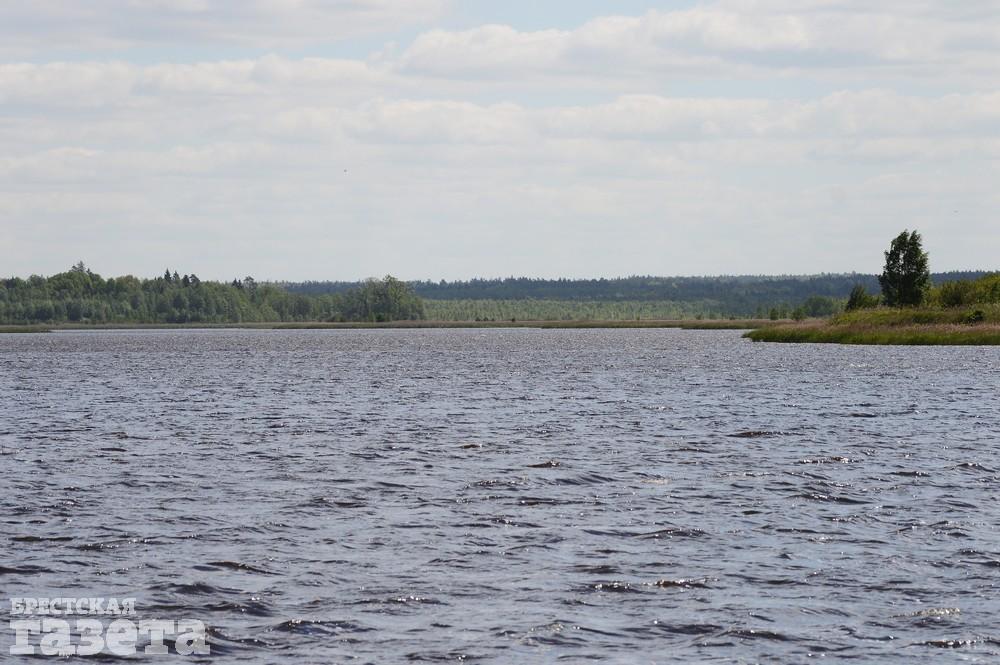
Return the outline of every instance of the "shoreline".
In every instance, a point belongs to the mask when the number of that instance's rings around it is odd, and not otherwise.
[[[786,324],[750,330],[742,336],[755,342],[778,343],[807,343],[861,345],[927,346],[989,346],[1000,345],[1000,324],[930,324],[865,326],[833,323],[806,323],[802,324]]]
[[[409,329],[508,328],[566,329],[655,328],[669,328],[695,330],[744,330],[761,329],[777,325],[779,321],[752,319],[726,319],[704,320],[691,319],[651,320],[567,320],[469,321],[427,321],[357,322],[264,322],[242,323],[141,323],[97,324],[29,324],[0,326],[0,333],[45,333],[63,331],[96,330],[163,330],[208,329],[306,330]]]
[[[694,330],[744,330],[742,337],[755,342],[795,344],[800,343],[862,345],[941,346],[1000,345],[1000,323],[930,323],[871,321],[842,315],[831,320],[810,320],[804,321],[747,319],[581,320],[457,321],[327,322],[178,323],[60,324],[0,325],[0,334],[48,333],[66,331],[199,330],[381,330],[529,328],[546,330],[561,329],[671,329]]]

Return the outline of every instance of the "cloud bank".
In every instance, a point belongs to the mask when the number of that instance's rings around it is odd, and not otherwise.
[[[877,270],[886,240],[905,226],[923,231],[937,269],[992,267],[1000,242],[990,228],[1000,197],[995,186],[1000,158],[1000,23],[991,2],[942,3],[823,1],[721,2],[631,16],[596,16],[585,23],[529,32],[488,20],[450,31],[435,26],[454,9],[444,2],[274,0],[243,3],[109,0],[85,4],[51,1],[0,8],[0,212],[2,273],[59,271],[82,257],[102,272],[156,274],[168,265],[212,277],[353,278],[392,271],[410,279],[514,274],[565,275],[756,273]],[[405,43],[383,43],[360,57],[322,55],[324,44],[405,30],[414,33]],[[190,44],[221,54],[192,61],[146,60],[143,49]],[[232,44],[249,52],[233,58]],[[292,53],[313,46],[315,55]]]

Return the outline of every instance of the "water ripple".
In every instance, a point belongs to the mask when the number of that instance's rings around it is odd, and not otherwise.
[[[732,331],[503,329],[383,331],[143,331],[0,335],[0,518],[7,547],[0,551],[0,576],[7,596],[135,596],[140,616],[205,621],[215,660],[222,662],[804,662],[816,659],[876,663],[1000,662],[995,618],[1000,615],[996,436],[1000,429],[1000,349],[753,345]]]

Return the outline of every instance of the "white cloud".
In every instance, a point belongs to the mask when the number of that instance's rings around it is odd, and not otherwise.
[[[830,76],[842,70],[880,72],[917,77],[939,75],[945,71],[964,77],[996,76],[1000,71],[1000,26],[997,21],[983,23],[975,12],[935,11],[914,3],[882,3],[851,11],[841,2],[796,3],[762,2],[700,6],[689,10],[666,12],[652,11],[640,17],[599,17],[576,29],[521,32],[506,26],[486,25],[463,31],[432,31],[419,36],[400,58],[401,69],[441,77],[501,77],[546,74],[554,77],[571,72],[581,75],[619,76],[653,72],[669,75],[709,74],[719,76],[752,73],[759,76],[781,72],[824,71]]]
[[[322,141],[347,138],[361,142],[390,143],[520,144],[540,140],[701,141],[738,138],[801,139],[880,139],[899,136],[932,137],[994,135],[1000,130],[1000,92],[988,91],[930,97],[903,94],[890,90],[839,91],[814,99],[724,98],[681,98],[650,94],[621,95],[612,101],[586,105],[533,107],[510,102],[483,104],[446,97],[454,88],[426,83],[424,99],[407,96],[417,86],[383,70],[357,62],[315,59],[295,60],[267,56],[258,60],[196,64],[163,64],[144,67],[122,63],[22,64],[0,66],[0,101],[8,107],[9,130],[0,134],[11,148],[21,137],[31,147],[64,147],[67,142],[113,149],[119,140],[165,139],[174,144],[196,144],[219,139],[251,141],[264,137]]]

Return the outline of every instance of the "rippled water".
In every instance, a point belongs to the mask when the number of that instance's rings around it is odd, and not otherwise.
[[[1000,348],[890,348],[751,344],[730,331],[505,329],[401,331],[182,331],[86,332],[0,336],[0,538],[0,591],[6,596],[135,596],[140,617],[201,619],[211,626],[212,659],[255,663],[447,661],[493,662],[802,662],[826,654],[825,662],[1000,662],[1000,557],[998,483]]]

